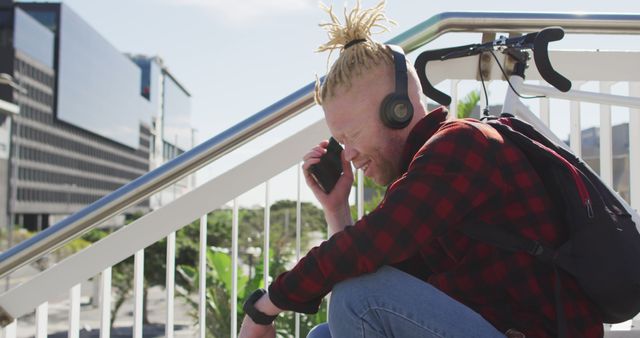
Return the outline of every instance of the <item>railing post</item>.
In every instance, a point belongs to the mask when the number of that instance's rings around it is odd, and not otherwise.
[[[575,155],[578,157],[582,157],[582,145],[581,124],[580,101],[570,101],[570,147]],[[572,89],[579,89],[582,83],[575,81],[574,80]]]
[[[546,98],[541,98],[539,101],[540,120],[548,127],[550,126],[550,113],[549,115],[550,107],[550,102],[549,98],[544,97]],[[544,81],[539,81],[541,85],[544,84]]]
[[[2,329],[2,330],[4,333],[4,338],[16,338],[17,328],[17,320],[13,320],[13,321]]]
[[[296,214],[296,261],[299,261],[301,257],[301,181],[302,163],[297,164],[297,191]],[[300,314],[296,312],[295,315],[295,337],[298,338],[300,337]]]
[[[111,314],[111,290],[112,268],[110,267],[104,270],[101,274],[100,295],[100,338],[110,338]]]
[[[200,219],[199,248],[199,303],[198,312],[199,338],[206,338],[206,296],[207,256],[207,214],[204,214]]]
[[[143,310],[144,278],[144,250],[140,250],[134,254],[134,307],[133,330],[133,338],[143,338]]]
[[[44,302],[44,303],[38,306],[36,310],[36,314],[35,318],[36,324],[36,333],[35,338],[47,338],[48,320],[48,302]]]
[[[613,188],[613,179],[612,132],[611,110],[611,106],[600,104],[600,128],[599,126],[600,134],[600,150],[599,154],[600,160],[600,167],[599,174],[604,183],[608,186]],[[601,93],[605,93],[610,94],[613,82],[600,82],[599,88]]]
[[[232,240],[231,257],[232,273],[231,277],[232,279],[231,305],[231,324],[230,322],[231,330],[231,338],[237,338],[237,300],[238,286],[237,284],[238,268],[238,220],[239,215],[237,199],[233,199],[232,231]]]
[[[503,111],[518,115],[517,113],[519,105],[519,100],[512,88],[508,87],[506,90],[505,97],[503,105]],[[519,76],[512,75],[509,79],[513,86],[518,92],[522,92],[521,88],[523,84],[523,79]]]
[[[458,109],[457,105],[458,99],[458,86],[460,81],[458,80],[451,80],[451,90],[451,103],[449,108],[450,114],[448,118],[453,119],[457,118]]]
[[[70,298],[69,321],[69,325],[68,338],[79,338],[80,316],[80,304],[81,290],[81,286],[82,285],[78,284],[71,288],[70,293]]]
[[[176,241],[176,232],[172,232],[167,238],[166,265],[166,288],[167,306],[165,330],[165,338],[173,338],[174,334],[174,301],[175,279],[175,263]]]
[[[270,210],[269,187],[269,181],[265,181],[265,198],[264,221],[264,228],[263,261],[263,280],[265,288],[268,287],[269,283],[270,244]]]

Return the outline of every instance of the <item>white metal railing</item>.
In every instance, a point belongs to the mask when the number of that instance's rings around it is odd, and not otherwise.
[[[143,217],[96,243],[79,254],[72,256],[43,272],[35,278],[19,286],[0,296],[0,303],[8,310],[21,316],[30,312],[39,304],[53,295],[61,294],[78,283],[95,276],[107,267],[112,266],[135,253],[139,257],[143,256],[141,248],[146,247],[168,236],[193,220],[226,203],[230,196],[238,196],[299,162],[300,155],[329,133],[323,121],[318,121],[258,155],[197,188],[162,208]],[[141,304],[142,296],[142,258],[136,261],[135,295],[136,304]],[[238,210],[234,208],[234,226],[232,256],[237,263],[237,222]],[[134,337],[141,333],[141,306],[135,306]]]
[[[79,253],[66,259],[28,281],[0,295],[0,306],[13,317],[17,318],[36,310],[36,337],[43,337],[47,335],[48,301],[55,296],[69,291],[69,337],[78,337],[80,323],[80,282],[96,276],[100,276],[100,337],[108,337],[111,305],[111,266],[133,255],[135,259],[133,337],[142,337],[142,273],[144,265],[144,248],[167,237],[167,267],[175,266],[175,232],[195,219],[200,219],[200,243],[199,268],[201,272],[206,270],[205,260],[207,213],[233,199],[233,215],[231,256],[233,262],[231,306],[231,337],[236,337],[236,324],[238,257],[238,206],[236,198],[249,189],[264,184],[265,189],[264,242],[263,256],[265,273],[264,283],[268,283],[270,179],[279,173],[295,166],[298,172],[296,215],[296,257],[300,256],[301,209],[300,194],[300,158],[306,151],[329,133],[323,121],[318,121],[288,137],[279,143],[198,187],[162,208],[144,216]],[[600,81],[601,93],[591,93],[574,90],[566,94],[547,92],[546,87],[511,79],[521,92],[531,94],[544,91],[547,95],[575,101],[601,103],[601,171],[606,183],[612,183],[611,124],[609,105],[630,106],[630,173],[640,172],[640,114],[640,74],[634,70],[640,54],[631,52],[553,51],[551,57],[554,65],[562,74],[575,81]],[[441,63],[429,63],[429,79],[435,84],[451,79],[451,94],[456,102],[460,81],[476,79],[478,59],[472,57]],[[169,337],[174,335],[173,323],[174,269],[167,268],[167,307],[165,335]],[[571,110],[571,143],[574,151],[580,153],[580,106],[573,103]],[[204,337],[205,319],[205,273],[200,273],[198,336]],[[539,120],[535,120],[541,128],[548,129],[551,112],[549,99],[540,99]],[[637,210],[640,204],[640,175],[631,175],[631,204]],[[508,91],[504,106],[515,111],[531,112]],[[613,83],[630,82],[629,95],[606,95]],[[10,338],[17,337],[17,320],[2,329],[3,337]],[[421,45],[408,33],[398,38],[414,49]],[[361,185],[357,189],[358,217],[363,215],[363,189]],[[527,72],[527,80],[541,80],[533,66]],[[501,80],[501,75],[493,70],[488,80]],[[441,25],[439,32],[431,33],[431,39],[450,28]],[[529,19],[522,29],[534,29]],[[296,337],[300,328],[299,316],[296,320]],[[358,172],[358,183],[362,183],[363,174]],[[442,22],[451,22],[451,17],[445,17]],[[471,31],[482,30],[478,26]],[[486,30],[494,31],[502,26]],[[595,67],[590,65],[612,65]]]

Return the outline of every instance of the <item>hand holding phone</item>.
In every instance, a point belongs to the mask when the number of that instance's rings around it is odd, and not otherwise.
[[[309,167],[309,172],[312,177],[325,193],[329,194],[342,174],[343,173],[341,155],[343,149],[337,141],[332,137],[331,137],[328,144],[326,153],[320,158],[320,162]]]

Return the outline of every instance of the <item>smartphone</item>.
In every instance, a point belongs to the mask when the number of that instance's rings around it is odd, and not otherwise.
[[[343,173],[342,166],[341,153],[343,149],[337,141],[332,137],[331,137],[328,144],[326,153],[321,158],[319,163],[312,165],[309,169],[310,174],[327,195],[331,191],[342,174]]]

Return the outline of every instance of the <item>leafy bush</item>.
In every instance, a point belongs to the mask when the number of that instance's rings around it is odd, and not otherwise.
[[[231,330],[231,319],[232,271],[231,256],[223,249],[211,247],[207,248],[206,302],[206,337],[228,337]],[[263,266],[260,262],[256,267],[256,272],[254,276],[250,277],[245,274],[242,269],[238,268],[237,285],[237,328],[239,329],[244,315],[241,307],[244,300],[254,289],[264,287],[263,272]],[[196,295],[198,294],[199,274],[198,269],[189,265],[180,265],[177,269],[179,275],[187,281],[185,287],[178,288],[178,293],[192,308],[191,315],[198,322],[198,301]],[[318,313],[314,315],[300,314],[300,335],[305,337],[314,326],[326,320],[326,304],[323,303]],[[293,337],[295,330],[295,314],[291,312],[285,312],[279,316],[276,321],[277,337]],[[270,254],[272,265],[275,271],[284,271],[284,263],[279,257],[273,257],[273,249]]]

